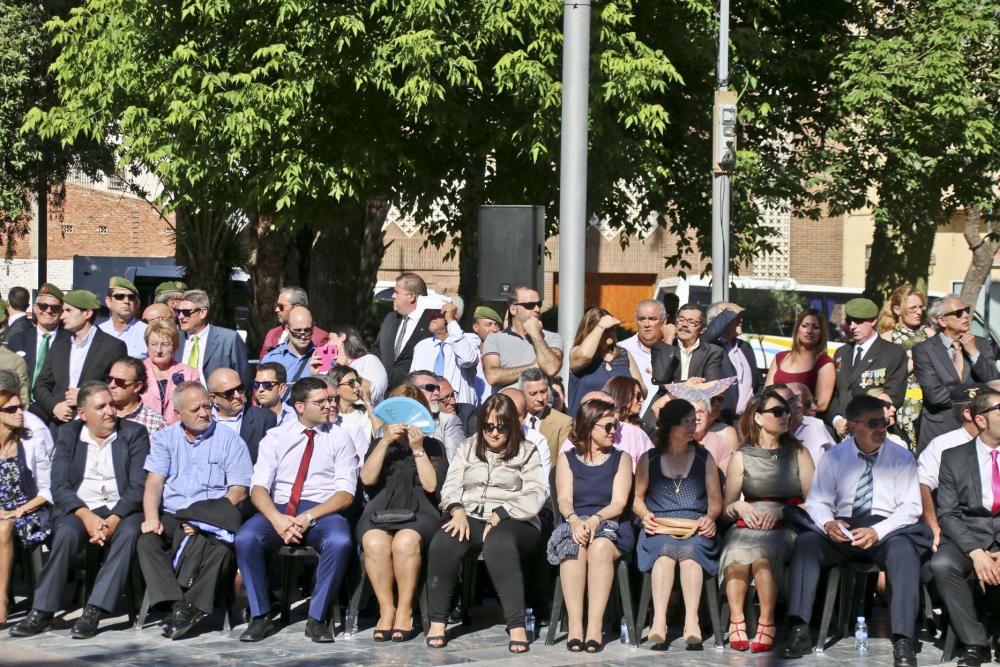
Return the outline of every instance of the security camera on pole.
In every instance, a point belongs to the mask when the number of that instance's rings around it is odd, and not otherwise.
[[[729,0],[720,0],[719,10],[720,22],[717,74],[718,88],[715,94],[713,113],[712,155],[713,169],[712,214],[712,302],[728,301],[729,281],[731,190],[730,175],[736,164],[737,128],[737,93],[728,89]]]

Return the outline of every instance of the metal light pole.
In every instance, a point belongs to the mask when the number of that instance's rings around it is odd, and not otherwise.
[[[561,131],[560,184],[560,205],[559,306],[558,317],[559,333],[564,342],[563,377],[569,378],[569,345],[574,337],[576,327],[583,314],[585,276],[585,251],[588,137],[590,0],[567,0],[564,5],[563,90]]]
[[[730,231],[731,192],[729,171],[735,158],[736,94],[729,91],[728,49],[729,33],[729,0],[719,0],[719,36],[717,74],[718,85],[713,112],[713,167],[712,200],[712,302],[727,301],[729,292]]]

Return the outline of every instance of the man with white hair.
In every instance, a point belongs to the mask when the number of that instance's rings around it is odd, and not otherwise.
[[[287,323],[289,314],[294,306],[300,305],[308,309],[309,303],[308,296],[303,288],[291,286],[286,286],[279,291],[274,311],[277,318],[278,324],[267,332],[262,347],[259,358],[262,362],[267,353],[289,340],[289,334]],[[326,344],[329,338],[329,333],[317,326],[312,326],[311,339],[316,348]]]
[[[651,348],[658,343],[663,342],[665,337],[672,341],[675,334],[675,326],[667,323],[665,306],[659,301],[654,299],[644,299],[637,304],[635,316],[637,333],[631,337],[619,342],[618,346],[627,351],[635,361],[646,390],[643,404],[640,410],[640,414],[644,413],[651,403],[658,389],[652,379]]]
[[[552,459],[549,444],[545,436],[539,431],[526,425],[524,421],[527,414],[527,401],[523,391],[514,387],[503,388],[500,393],[508,396],[514,402],[526,441],[536,446],[546,479],[548,479],[552,463]]]
[[[768,387],[775,390],[787,400],[791,412],[789,423],[789,431],[795,437],[801,441],[812,457],[814,464],[818,464],[824,453],[836,444],[823,421],[815,417],[804,415],[801,398],[803,390],[807,392],[808,388],[800,383],[774,384]]]
[[[478,401],[475,388],[476,369],[480,359],[479,347],[462,329],[459,322],[463,313],[455,301],[443,303],[440,310],[428,311],[428,326],[431,336],[416,343],[413,350],[410,372],[428,368],[437,376],[446,377],[453,390],[457,403],[477,405]]]

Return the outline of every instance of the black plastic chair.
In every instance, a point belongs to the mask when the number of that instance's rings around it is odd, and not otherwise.
[[[367,573],[364,564],[365,559],[364,552],[359,549],[357,562],[360,570],[356,578],[357,582],[352,592],[347,615],[344,620],[345,628],[351,628],[359,615],[361,600],[368,581]],[[426,554],[422,554],[421,578],[418,584],[415,598],[425,635],[430,623],[429,616],[429,609],[426,586]]]
[[[279,618],[282,625],[288,625],[290,618],[290,608],[292,600],[294,568],[296,562],[319,560],[319,553],[310,546],[302,545],[282,545],[274,554],[275,559],[280,561],[280,576],[281,586],[279,594],[280,613]],[[336,635],[336,626],[341,614],[338,592],[334,591],[331,597],[331,604],[332,610],[330,614],[329,627],[331,633]]]
[[[224,609],[223,620],[223,626],[221,632],[228,633],[232,628],[240,623],[239,613],[234,609],[236,596],[235,591],[235,578],[236,570],[235,566],[222,578],[227,584],[216,593],[216,601]],[[152,603],[147,589],[143,595],[141,604],[133,623],[133,631],[143,631]],[[137,581],[143,577],[138,563],[134,561],[132,571]]]
[[[823,600],[823,610],[816,645],[816,651],[821,652],[833,646],[840,638],[851,635],[852,616],[858,604],[866,599],[867,577],[872,574],[876,575],[881,571],[877,564],[868,562],[847,561],[829,568],[826,588]],[[828,642],[831,624],[835,605],[838,611],[833,640]],[[870,612],[866,611],[866,616],[870,616]]]
[[[703,596],[706,600],[713,629],[714,638],[716,647],[723,647],[723,629],[721,623],[721,619],[718,582],[716,576],[705,576],[703,583]],[[652,594],[651,587],[651,573],[647,572],[643,576],[642,587],[640,595],[639,610],[636,619],[639,640],[637,644],[642,641],[643,631],[647,628],[646,623],[649,611]],[[679,575],[675,580],[675,584],[679,582]]]
[[[83,555],[84,563],[84,575],[81,589],[80,606],[84,606],[89,598],[97,577],[98,572],[103,562],[104,548],[94,544],[88,544],[84,549]],[[139,607],[138,601],[139,591],[143,590],[141,576],[138,572],[139,566],[134,557],[133,557],[124,591],[127,612],[130,625],[137,623]]]

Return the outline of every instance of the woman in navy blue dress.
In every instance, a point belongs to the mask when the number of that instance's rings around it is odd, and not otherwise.
[[[582,399],[588,392],[601,390],[610,378],[620,376],[635,378],[643,386],[639,372],[635,362],[624,348],[617,346],[617,326],[621,323],[606,310],[595,306],[586,311],[578,327],[574,342],[569,352],[570,375],[569,380],[568,414],[574,415],[579,408]]]
[[[634,511],[642,520],[643,530],[638,540],[637,553],[639,570],[652,573],[653,621],[649,635],[653,650],[666,649],[667,607],[674,581],[675,565],[680,571],[680,580],[685,607],[684,642],[695,646],[702,641],[698,618],[704,571],[714,576],[718,572],[719,546],[715,521],[723,508],[719,472],[712,456],[693,439],[697,423],[694,405],[682,399],[673,399],[661,409],[658,420],[659,432],[656,448],[643,454],[636,468]],[[682,520],[671,527],[658,520]]]
[[[560,575],[569,621],[567,648],[571,651],[599,652],[603,646],[602,630],[605,610],[614,578],[615,561],[634,549],[635,535],[628,506],[628,498],[632,483],[631,457],[613,446],[618,423],[614,404],[599,400],[591,400],[582,404],[577,413],[569,439],[575,447],[559,455],[556,466],[556,489],[559,513],[564,522],[557,526],[548,543],[547,555],[550,564],[560,564]],[[584,605],[585,593],[587,598],[587,625],[584,645]]]

